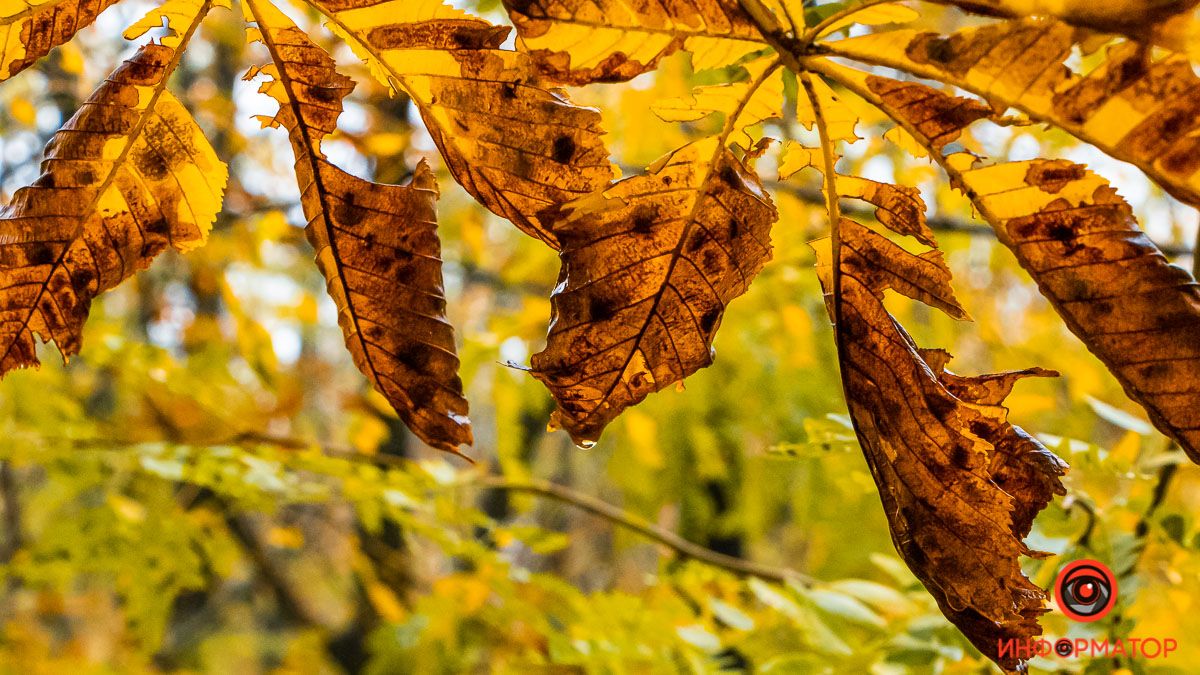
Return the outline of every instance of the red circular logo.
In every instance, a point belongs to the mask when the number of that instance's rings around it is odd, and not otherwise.
[[[1117,593],[1117,581],[1112,571],[1102,563],[1094,560],[1086,559],[1071,562],[1061,569],[1054,584],[1056,604],[1072,620],[1080,622],[1092,622],[1101,619],[1109,613],[1115,604]]]

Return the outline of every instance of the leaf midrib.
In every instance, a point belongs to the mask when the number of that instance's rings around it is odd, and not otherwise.
[[[603,403],[609,399],[620,383],[634,356],[641,348],[641,343],[650,325],[657,313],[658,307],[667,288],[671,286],[670,280],[682,254],[682,248],[695,228],[697,215],[705,196],[705,189],[712,178],[717,163],[727,151],[726,142],[737,126],[737,122],[745,108],[758,90],[782,65],[778,59],[763,71],[759,78],[750,84],[745,95],[736,108],[728,114],[722,130],[718,137],[713,156],[706,164],[705,174],[695,190],[696,195],[676,245],[670,252],[671,259],[663,276],[663,281],[651,302],[646,318],[641,327],[635,334],[634,343],[613,381],[605,391],[598,405],[577,421],[580,426],[595,416],[603,407]]]
[[[382,387],[380,372],[375,365],[359,322],[359,314],[352,299],[336,240],[336,232],[330,216],[331,210],[328,200],[328,194],[321,175],[320,157],[310,143],[306,153],[313,180],[321,202],[321,220],[325,228],[328,242],[335,263],[334,267],[354,326],[356,339],[361,343],[363,354],[372,378]],[[286,63],[280,55],[271,32],[275,29],[264,21],[257,8],[257,0],[244,0],[259,26],[259,31],[273,61],[277,64],[278,80],[288,94],[288,104],[296,121],[297,130],[303,140],[309,141],[309,128],[306,124],[297,98],[293,88],[293,81],[287,70]]]
[[[163,76],[157,84],[149,101],[142,111],[136,124],[127,136],[128,140],[121,153],[114,161],[111,169],[95,193],[91,202],[74,237],[64,246],[58,257],[52,264],[36,295],[31,303],[29,311],[25,318],[0,357],[0,363],[8,358],[21,335],[26,332],[34,314],[39,311],[39,304],[55,274],[63,264],[67,255],[83,233],[84,229],[97,209],[99,201],[111,186],[148,121],[153,114],[160,97],[165,90],[167,83],[181,59],[186,46],[193,34],[212,7],[214,0],[205,0],[174,51],[171,59],[164,68]]]

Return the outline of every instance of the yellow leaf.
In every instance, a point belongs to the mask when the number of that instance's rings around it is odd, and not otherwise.
[[[779,180],[785,180],[802,170],[809,168],[816,168],[819,172],[824,163],[822,149],[804,146],[797,142],[789,140],[784,142],[781,152],[781,160],[778,170]]]
[[[136,500],[121,494],[109,494],[107,500],[110,506],[119,516],[127,521],[134,523],[141,523],[145,521],[146,517],[146,510],[144,506]]]
[[[491,589],[485,578],[486,574],[478,576],[470,576],[463,573],[437,579],[433,584],[433,594],[439,597],[456,599],[459,603],[458,608],[464,615],[473,615],[483,608],[491,594]]]
[[[754,143],[744,129],[766,120],[779,117],[784,100],[784,86],[778,60],[772,56],[753,61],[744,65],[750,77],[744,82],[705,86],[694,89],[689,97],[670,99],[657,102],[651,109],[664,121],[693,121],[715,113],[736,117],[731,123],[732,133],[729,140],[748,150]]]
[[[192,24],[192,17],[202,14],[209,6],[225,8],[230,8],[229,0],[167,0],[160,5],[150,10],[139,20],[127,28],[124,33],[125,40],[135,40],[149,31],[162,27],[165,18],[167,34],[158,40],[160,44],[177,50]]]
[[[902,127],[897,126],[888,130],[883,137],[912,156],[919,159],[930,157],[930,153],[921,143]]]
[[[1130,431],[1124,434],[1121,439],[1117,444],[1113,446],[1109,452],[1109,460],[1116,463],[1117,466],[1123,466],[1128,467],[1134,465],[1142,445],[1142,436],[1135,432]]]
[[[835,142],[842,141],[853,142],[859,139],[855,129],[858,122],[858,116],[824,80],[818,77],[811,80],[819,104],[824,114],[830,141]],[[811,100],[802,94],[797,101],[797,121],[808,129],[813,129],[816,122],[816,113]]]
[[[75,43],[68,43],[59,47],[59,66],[66,74],[79,75],[83,73],[85,63],[82,51]]]
[[[784,306],[781,311],[781,321],[786,335],[785,344],[789,347],[782,352],[787,354],[788,363],[795,368],[809,368],[816,365],[816,359],[813,342],[813,324],[811,316],[803,307],[789,304]]]
[[[371,153],[381,156],[390,156],[398,154],[407,148],[410,142],[409,134],[399,133],[378,132],[369,135],[365,140],[365,145]]]
[[[397,623],[403,621],[407,613],[396,594],[385,585],[374,581],[366,585],[366,593],[372,606],[382,619],[388,622]]]
[[[378,417],[370,416],[358,420],[351,433],[350,441],[352,446],[361,453],[371,454],[376,452],[380,444],[388,437],[389,433],[387,426]]]
[[[852,25],[857,24],[877,26],[881,25],[909,23],[919,18],[920,14],[915,9],[899,3],[887,3],[870,6],[859,10],[826,28],[824,32],[834,32]]]

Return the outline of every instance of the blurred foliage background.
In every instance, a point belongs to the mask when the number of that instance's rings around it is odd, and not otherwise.
[[[176,88],[232,171],[226,208],[207,245],[185,258],[171,253],[94,305],[82,355],[65,366],[48,350],[42,371],[12,373],[0,387],[0,673],[386,673],[494,672],[509,673],[982,673],[992,669],[945,620],[893,551],[877,494],[846,418],[830,330],[806,243],[828,229],[813,175],[776,187],[775,257],[747,295],[732,304],[716,342],[716,364],[625,414],[595,447],[584,451],[545,427],[553,400],[521,367],[543,343],[558,262],[554,253],[475,205],[441,170],[440,218],[448,291],[478,443],[471,463],[421,447],[353,368],[304,236],[286,136],[253,120],[275,106],[240,76],[266,54],[247,46],[238,14],[218,11],[205,24],[176,75]],[[1070,335],[1017,266],[929,165],[883,142],[881,120],[865,118],[845,169],[923,189],[973,323],[961,323],[894,296],[888,305],[922,346],[948,348],[962,374],[1039,365],[1061,371],[1060,379],[1026,381],[1010,399],[1013,420],[1042,438],[1072,464],[1068,494],[1040,516],[1030,542],[1051,557],[1026,562],[1031,579],[1049,587],[1061,562],[1086,556],[1106,562],[1119,574],[1119,609],[1096,624],[1071,624],[1055,610],[1044,621],[1050,637],[1174,636],[1181,650],[1168,662],[1035,660],[1035,672],[1186,672],[1200,657],[1200,560],[1200,473],[1151,428],[1100,364]],[[37,178],[42,145],[132,46],[112,37],[148,7],[126,0],[29,72],[0,86],[0,198]],[[326,154],[351,173],[382,182],[402,182],[422,156],[440,161],[411,104],[382,90],[312,16],[288,7],[359,83]],[[625,85],[592,86],[571,95],[604,111],[614,161],[631,173],[702,132],[711,121],[679,126],[654,119],[649,104],[726,76],[693,72],[683,54]],[[1055,155],[1090,163],[1136,205],[1151,236],[1187,267],[1199,219],[1136,173],[1059,134],[1031,127],[977,128],[964,144],[1016,159]],[[692,561],[664,532],[766,570],[747,577],[738,563]],[[945,30],[965,20],[949,10],[925,11],[922,21]],[[496,1],[462,4],[503,23]],[[784,137],[807,138],[805,130],[783,124]],[[770,153],[759,162],[764,178],[774,176]]]

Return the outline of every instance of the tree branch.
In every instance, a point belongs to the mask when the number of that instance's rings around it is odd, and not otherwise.
[[[669,548],[681,557],[693,559],[744,576],[752,576],[775,582],[793,581],[806,585],[816,584],[814,579],[795,570],[758,563],[720,553],[691,542],[668,530],[655,526],[617,506],[559,484],[535,479],[516,481],[500,475],[483,475],[478,478],[456,483],[454,487],[472,487],[534,494],[570,505],[607,520]],[[304,608],[302,602],[289,602],[294,596],[270,560],[264,556],[256,537],[241,523],[231,523],[231,529],[264,573],[265,579],[277,592],[291,614],[297,617],[314,618]],[[389,466],[397,468],[412,468],[411,460],[389,455],[363,455],[352,450],[322,446],[323,454],[345,460],[378,466]],[[293,438],[247,433],[210,445],[227,445],[239,443],[257,443],[295,450],[314,447],[315,443]],[[142,445],[148,441],[128,441],[104,439],[70,439],[69,443],[77,449],[99,451]],[[207,447],[202,445],[189,445],[194,448]]]
[[[681,557],[693,559],[734,573],[740,576],[751,576],[770,581],[780,582],[791,581],[813,586],[816,582],[812,578],[790,569],[767,565],[720,553],[691,542],[668,530],[656,526],[610,503],[552,482],[533,479],[520,481],[515,481],[502,476],[486,476],[467,485],[477,485],[483,488],[527,493],[549,498],[585,511],[654,541],[670,549]]]

